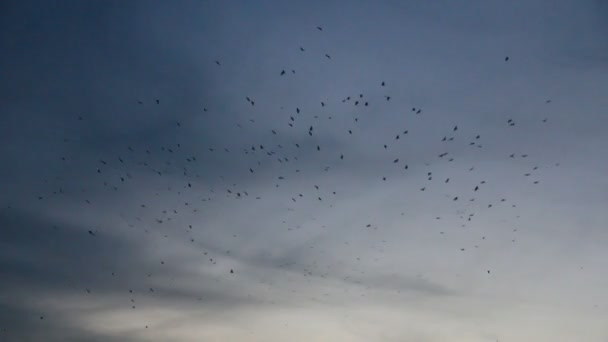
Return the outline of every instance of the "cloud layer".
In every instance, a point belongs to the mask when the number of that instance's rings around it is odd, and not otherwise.
[[[0,341],[604,341],[608,340],[606,289],[608,201],[606,116],[608,80],[607,9],[601,2],[539,1],[520,2],[472,1],[464,5],[445,1],[376,3],[250,1],[225,2],[100,1],[22,2],[3,5],[0,16],[1,81],[0,150]]]

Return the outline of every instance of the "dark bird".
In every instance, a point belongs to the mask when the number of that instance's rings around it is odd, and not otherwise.
[[[156,98],[156,103],[159,104],[159,100],[157,99]]]
[[[505,58],[505,61],[509,61],[509,57],[507,55]]]
[[[454,126],[453,131],[457,131],[458,130],[458,126]]]
[[[280,74],[281,76],[285,75],[285,70],[282,70]]]
[[[383,81],[381,84],[381,86],[385,86],[385,82]]]
[[[319,26],[315,27],[320,31],[323,31],[323,28]]]
[[[302,52],[306,50],[304,48],[300,46],[300,51],[302,51]]]
[[[329,59],[331,59],[331,56],[329,54],[325,54],[325,56]]]
[[[398,163],[399,162],[399,158],[398,158],[394,160],[393,163]]]
[[[220,62],[217,60],[214,62],[219,66],[221,66]]]

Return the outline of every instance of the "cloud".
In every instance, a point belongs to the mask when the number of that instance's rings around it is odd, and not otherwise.
[[[593,2],[538,1],[519,3],[474,2],[457,6],[446,2],[352,3],[317,1],[298,3],[269,1],[222,3],[137,1],[4,4],[0,16],[0,64],[5,71],[0,82],[2,111],[0,118],[0,262],[2,273],[0,304],[0,340],[146,341],[255,340],[404,341],[572,340],[603,341],[608,334],[604,323],[605,253],[606,162],[600,157],[607,144],[603,111],[607,107],[602,6]]]

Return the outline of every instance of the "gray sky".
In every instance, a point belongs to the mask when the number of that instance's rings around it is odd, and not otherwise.
[[[0,341],[608,341],[608,248],[608,203],[606,111],[608,101],[608,6],[602,1],[528,0],[522,1],[74,1],[11,1],[0,4],[0,160]]]

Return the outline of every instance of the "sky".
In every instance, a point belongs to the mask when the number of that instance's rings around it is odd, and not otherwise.
[[[530,0],[412,1],[82,1],[3,1],[0,10],[0,341],[480,341],[608,341],[608,230],[608,162],[603,154],[608,146],[608,3],[602,1]]]

